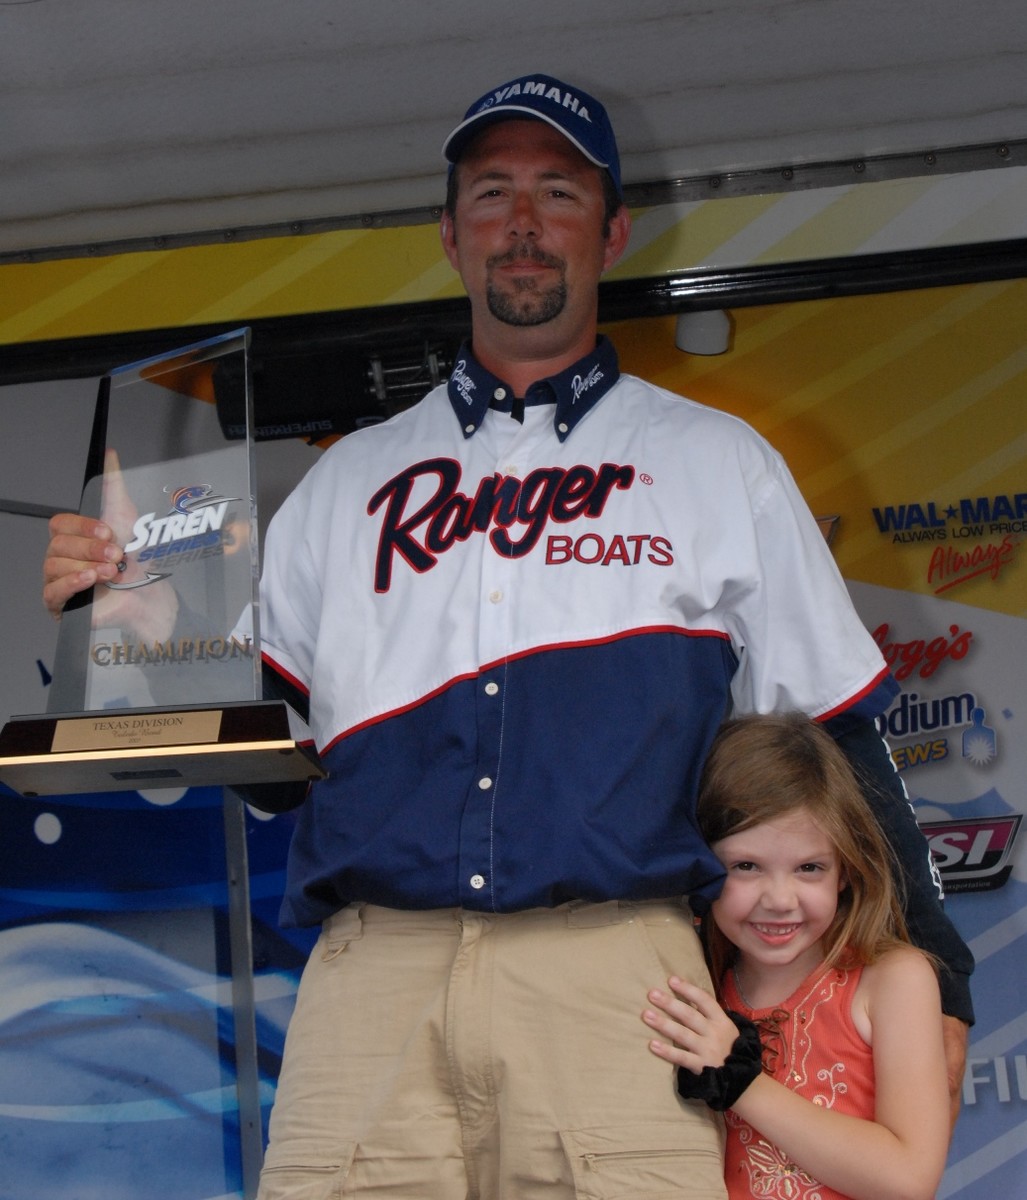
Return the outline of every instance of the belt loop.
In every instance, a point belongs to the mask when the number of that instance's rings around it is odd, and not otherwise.
[[[325,944],[321,961],[330,961],[344,951],[350,942],[361,939],[363,932],[363,914],[364,906],[360,904],[351,904],[330,915],[322,924],[322,936]]]

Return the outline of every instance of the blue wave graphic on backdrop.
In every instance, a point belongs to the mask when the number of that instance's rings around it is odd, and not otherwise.
[[[239,1180],[231,1132],[237,1107],[231,1052],[232,1024],[230,981],[176,961],[111,931],[65,922],[8,929],[0,934],[0,1160],[4,1163],[0,1194],[14,1200],[68,1195],[80,1200],[170,1200],[238,1194]],[[289,975],[273,973],[261,979],[263,999],[285,1001],[280,1021],[262,1016],[261,1042],[280,1046],[295,984]],[[274,1079],[261,1080],[262,1102],[271,1103]]]
[[[25,799],[0,786],[0,840],[4,844],[0,904],[0,1200],[233,1200],[242,1194],[229,950],[224,826],[221,789],[208,788],[153,795],[130,792]],[[275,930],[291,822],[247,816],[262,1118],[267,1119],[299,973],[313,939],[313,932]]]

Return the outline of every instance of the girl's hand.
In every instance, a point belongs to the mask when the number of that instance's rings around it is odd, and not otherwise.
[[[655,988],[647,994],[651,1007],[642,1012],[642,1020],[665,1040],[654,1039],[649,1042],[651,1052],[669,1062],[698,1074],[706,1067],[719,1067],[724,1064],[738,1035],[738,1029],[710,993],[677,977],[670,977],[668,984],[674,996]]]

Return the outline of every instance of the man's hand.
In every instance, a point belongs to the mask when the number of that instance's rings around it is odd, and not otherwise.
[[[43,566],[43,603],[54,617],[59,619],[64,606],[72,596],[100,582],[109,581],[119,576],[118,564],[123,558],[123,550],[114,540],[113,531],[102,521],[72,513],[61,513],[53,516],[49,521],[50,540]]]
[[[57,620],[71,597],[93,586],[112,582],[129,583],[146,574],[138,563],[126,561],[123,546],[130,540],[137,509],[127,490],[116,451],[108,450],[105,456],[101,505],[101,520],[72,513],[55,514],[49,521],[50,540],[43,566],[43,603]],[[160,582],[144,589],[111,590],[102,586],[96,595],[92,620],[94,627],[117,626],[145,640],[162,640],[172,635],[178,610],[178,597],[170,585]]]
[[[124,558],[123,545],[128,539],[136,513],[135,508],[127,493],[116,450],[108,450],[105,455],[102,487],[101,520],[72,513],[55,514],[49,521],[50,540],[43,566],[43,603],[54,617],[59,619],[63,608],[71,597],[100,582],[109,582],[119,575],[118,565]]]

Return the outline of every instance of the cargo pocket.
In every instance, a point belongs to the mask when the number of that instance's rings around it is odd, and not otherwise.
[[[355,1143],[343,1143],[328,1147],[318,1139],[296,1138],[279,1145],[273,1144],[268,1148],[260,1180],[258,1200],[339,1200],[355,1154]]]
[[[561,1132],[560,1137],[570,1164],[577,1200],[683,1200],[726,1200],[722,1158],[707,1127],[697,1132],[687,1120],[631,1126],[599,1127]],[[696,1132],[707,1145],[696,1145]]]

